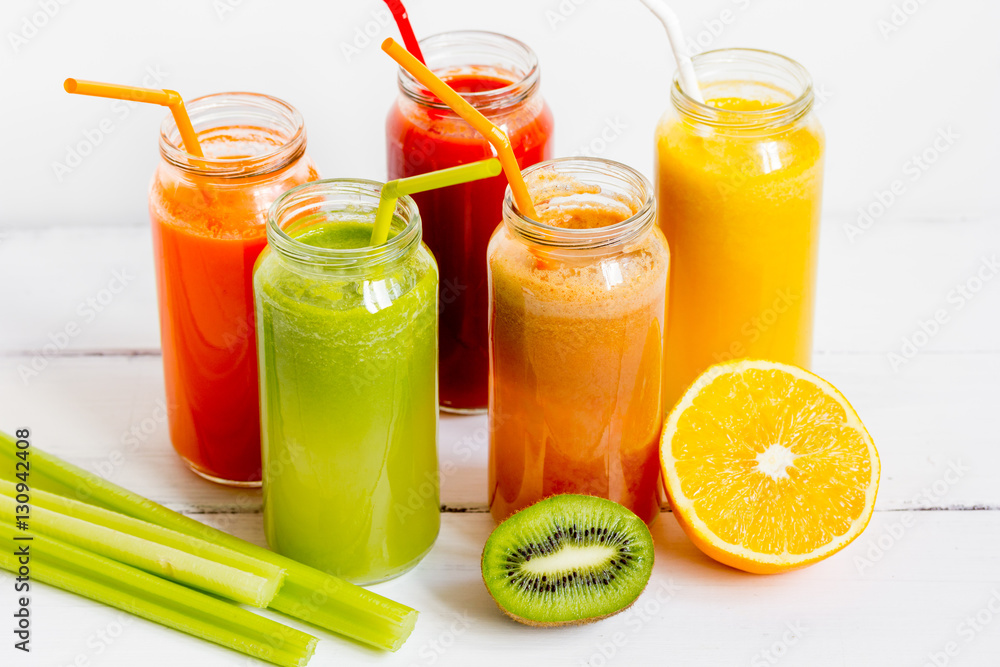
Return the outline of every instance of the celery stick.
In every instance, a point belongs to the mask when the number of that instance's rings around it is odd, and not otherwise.
[[[237,600],[258,607],[267,607],[284,581],[285,570],[275,565],[213,543],[93,505],[77,501],[38,489],[31,489],[31,507],[49,510],[166,546],[258,576],[266,580],[253,600],[245,599]],[[13,483],[0,479],[0,495],[14,497],[16,490]]]
[[[267,580],[257,575],[109,528],[36,506],[31,506],[29,522],[31,530],[159,576],[235,601],[266,608],[276,589]],[[0,493],[0,520],[14,523],[16,502],[12,497]],[[265,599],[269,588],[271,593],[270,598]]]
[[[285,581],[269,607],[293,617],[375,647],[395,651],[404,643],[414,628],[417,618],[416,610],[325,573],[244,541],[175,512],[40,450],[33,446],[31,450],[31,474],[36,486],[214,543],[284,568],[287,572]],[[15,455],[15,441],[0,430],[0,454],[13,462]],[[15,467],[10,463],[5,471],[0,465],[0,477]]]
[[[32,535],[32,540],[14,541],[15,536],[25,537],[3,522],[0,526],[0,567],[16,573],[20,565],[15,554],[19,548],[28,548],[30,555],[29,566],[31,579],[43,582],[257,658],[285,667],[300,667],[307,664],[315,649],[317,638],[248,611],[240,607],[43,535]]]

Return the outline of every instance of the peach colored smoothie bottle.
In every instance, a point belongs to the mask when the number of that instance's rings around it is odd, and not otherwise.
[[[729,48],[697,55],[692,60],[707,104],[699,104],[682,92],[675,78],[671,91],[671,108],[663,117],[656,132],[659,223],[671,246],[672,264],[665,361],[664,406],[668,411],[691,382],[709,365],[744,356],[789,363],[808,368],[811,360],[814,298],[824,150],[823,132],[811,109],[814,100],[810,77],[800,64],[771,52]]]
[[[546,496],[561,493],[591,494],[622,503],[649,523],[658,514],[658,443],[662,421],[661,378],[669,255],[665,239],[656,225],[652,185],[634,169],[603,159],[569,158],[544,162],[524,170],[541,223],[518,213],[508,189],[504,204],[504,218],[489,245],[490,313],[489,493],[491,512],[497,521]]]

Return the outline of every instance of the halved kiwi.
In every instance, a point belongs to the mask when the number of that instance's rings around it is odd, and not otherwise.
[[[639,596],[649,581],[654,559],[653,541],[647,526],[632,512],[615,502],[592,496],[567,494],[549,497],[513,515],[493,530],[485,545],[482,558],[482,574],[488,590],[502,611],[515,620],[532,626],[553,626],[588,623],[613,615],[629,607]]]

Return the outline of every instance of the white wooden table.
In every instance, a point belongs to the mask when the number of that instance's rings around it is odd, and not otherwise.
[[[836,216],[824,220],[815,369],[845,392],[869,427],[881,454],[883,474],[876,512],[868,531],[843,552],[804,571],[775,576],[752,576],[713,563],[690,544],[668,511],[653,526],[657,549],[653,580],[632,611],[594,625],[546,631],[514,625],[497,611],[480,580],[479,553],[493,524],[486,510],[486,418],[442,416],[439,454],[452,472],[442,477],[442,532],[432,552],[414,571],[375,589],[422,612],[415,632],[398,654],[377,653],[324,633],[313,665],[612,665],[991,665],[1000,665],[1000,435],[995,422],[1000,403],[1000,279],[984,278],[976,294],[959,308],[954,288],[971,280],[1000,247],[1000,226],[994,222],[884,222],[850,244]],[[161,409],[163,394],[149,234],[144,228],[0,232],[0,429],[31,426],[35,444],[177,510],[262,545],[260,493],[220,488],[189,474],[172,451]],[[56,666],[258,665],[243,656],[39,584],[32,598],[34,636],[30,658],[11,648],[12,579],[4,573],[0,583],[0,665]],[[915,336],[920,352],[899,366],[887,356]],[[916,332],[941,309],[948,320],[926,338]],[[106,289],[116,273],[127,284],[117,295]]]

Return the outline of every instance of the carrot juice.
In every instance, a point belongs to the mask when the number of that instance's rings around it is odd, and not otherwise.
[[[492,515],[498,521],[548,495],[564,493],[594,494],[622,503],[649,523],[659,512],[657,451],[662,420],[661,377],[669,255],[663,235],[656,226],[652,186],[636,171],[608,160],[573,158],[545,162],[524,171],[540,221],[530,220],[516,211],[508,188],[504,209],[504,222],[491,240],[488,256],[490,283],[490,409],[489,497]]]
[[[741,357],[758,358],[809,367],[811,360],[815,283],[825,138],[811,109],[813,96],[808,74],[799,64],[776,54],[744,48],[708,52],[692,59],[707,103],[699,104],[683,93],[675,82],[672,91],[672,108],[662,119],[656,132],[659,223],[673,252],[664,376],[664,407],[669,410],[691,382],[711,364]]]
[[[207,158],[198,158],[183,151],[172,118],[164,120],[160,142],[162,161],[153,178],[149,198],[158,289],[161,338],[171,440],[176,451],[194,472],[219,483],[248,486],[261,484],[260,426],[252,280],[253,265],[266,245],[266,217],[269,206],[284,190],[319,177],[305,151],[305,130],[297,110],[274,98],[246,93],[209,95],[189,102],[188,110]]]

